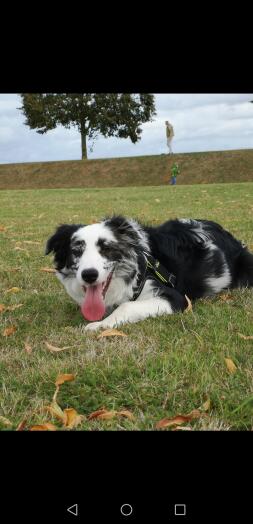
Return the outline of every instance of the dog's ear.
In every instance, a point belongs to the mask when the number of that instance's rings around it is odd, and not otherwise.
[[[124,217],[119,215],[120,216],[114,216],[105,220],[105,225],[109,227],[114,233],[118,240],[124,239],[128,243],[135,243],[139,240],[138,231],[138,225],[132,221]]]
[[[147,238],[144,230],[141,225],[133,219],[127,218],[119,215],[114,217],[105,219],[105,225],[109,227],[113,232],[119,242],[124,242],[125,246],[134,247],[135,251],[142,248],[143,249],[149,250]]]
[[[82,224],[63,224],[58,227],[53,235],[48,239],[45,250],[45,256],[52,252],[54,253],[55,257],[55,261],[59,269],[63,268],[69,253],[70,243],[72,235],[80,228],[85,226]]]

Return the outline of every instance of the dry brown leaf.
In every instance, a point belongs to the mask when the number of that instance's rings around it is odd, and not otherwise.
[[[185,415],[178,415],[174,417],[166,418],[163,419],[158,422],[155,427],[158,429],[172,426],[177,425],[175,426],[180,425],[190,421],[194,419],[199,418],[204,416],[208,416],[204,413],[199,412],[201,411],[197,410],[192,410],[189,414]]]
[[[30,431],[57,431],[58,428],[54,425],[50,423],[43,423],[43,424],[31,426]]]
[[[0,416],[0,423],[5,426],[8,427],[14,426],[13,425],[13,423],[11,422],[6,418],[2,416]]]
[[[75,375],[73,374],[59,374],[56,380],[55,385],[58,386],[64,383],[65,382],[69,381],[73,381],[75,379]]]
[[[9,306],[5,309],[9,311],[13,311],[17,309],[18,309],[24,305],[25,304],[18,304],[10,306]]]
[[[32,346],[31,346],[27,343],[25,341],[25,345],[24,343],[26,353],[31,354],[32,352]]]
[[[188,426],[176,426],[176,427],[171,430],[174,431],[179,431],[177,430],[186,431],[192,431],[192,427]]]
[[[229,358],[226,358],[224,359],[228,370],[231,374],[235,373],[235,372],[237,368],[233,361]]]
[[[238,336],[243,339],[246,340],[253,340],[253,336],[252,335],[248,336],[244,335],[240,333],[238,333]]]
[[[194,419],[202,417],[207,417],[208,415],[204,413],[200,412],[200,410],[199,409],[195,409],[190,412],[190,413],[185,416],[190,417],[192,418],[190,419]]]
[[[2,232],[6,231],[6,228],[4,226],[0,226],[0,231]]]
[[[127,336],[126,334],[122,332],[117,330],[118,329],[106,329],[108,330],[104,330],[100,335],[98,335],[97,339],[99,339],[103,337],[118,336]]]
[[[117,413],[117,411],[109,411],[105,409],[101,409],[92,413],[88,416],[88,420],[90,420],[95,418],[102,419],[106,420],[114,418]]]
[[[52,268],[42,267],[44,268],[40,268],[40,271],[51,273],[55,273],[56,271],[56,270]]]
[[[29,252],[24,248],[23,248],[18,245],[16,245],[14,249],[15,250],[23,251],[27,253]]]
[[[175,425],[179,425],[189,421],[191,418],[189,420],[189,417],[185,416],[178,415],[178,416],[167,418],[169,417],[160,420],[156,425],[155,427],[158,429],[168,427]]]
[[[117,414],[118,415],[125,417],[131,420],[135,420],[135,418],[133,414],[128,410],[120,410],[122,411],[118,411]]]
[[[0,313],[6,310],[6,306],[4,304],[0,304]]]
[[[24,419],[24,420],[20,422],[16,430],[17,431],[23,431],[25,426],[26,426],[27,420],[28,419]]]
[[[84,415],[79,415],[75,409],[73,408],[68,408],[64,410],[65,417],[64,426],[70,429],[77,426],[79,424],[85,419]]]
[[[192,304],[190,300],[187,296],[186,294],[185,297],[188,304],[187,308],[184,310],[184,313],[192,311]]]
[[[27,240],[23,240],[25,241],[21,241],[26,244],[36,245],[40,245],[41,243],[42,242]]]
[[[16,293],[21,291],[21,288],[17,287],[13,287],[8,289],[4,292],[9,293]]]
[[[210,398],[206,400],[202,406],[202,408],[204,411],[208,411],[210,408],[211,403]]]
[[[45,341],[45,344],[49,350],[49,351],[54,352],[60,352],[67,349],[71,348],[71,346],[68,346],[61,348],[54,346]]]
[[[5,328],[5,330],[3,332],[3,336],[6,337],[11,335],[18,329],[14,326],[9,326],[11,327]]]
[[[53,398],[53,402],[56,402],[56,399],[60,388],[59,384],[56,388]]]
[[[219,299],[224,302],[227,302],[232,301],[232,297],[230,293],[225,293],[221,295],[220,295]]]
[[[63,423],[65,422],[66,418],[65,414],[57,403],[54,399],[50,405],[45,407],[44,409],[50,413],[50,414],[58,419]]]
[[[107,410],[103,408],[101,409],[96,411],[92,413],[88,416],[88,420],[94,419],[95,418],[103,420],[109,420],[115,417],[116,416],[122,416],[127,418],[133,420],[135,419],[134,415],[128,410],[123,410],[119,411],[113,410]]]

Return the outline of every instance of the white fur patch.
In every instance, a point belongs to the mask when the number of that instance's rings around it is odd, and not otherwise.
[[[173,312],[171,305],[168,301],[158,297],[132,302],[127,302],[120,305],[113,313],[103,320],[98,322],[94,322],[89,324],[85,327],[85,330],[96,330],[102,328],[111,328],[119,326],[126,323],[134,323],[145,319],[149,317],[156,317],[165,314],[172,314]]]
[[[222,289],[227,288],[228,288],[231,282],[232,278],[229,270],[227,266],[228,265],[225,265],[224,272],[222,276],[218,277],[210,277],[205,280],[206,284],[210,287],[212,292],[215,293],[219,293]]]
[[[191,224],[192,220],[193,219],[180,218],[182,219],[178,219],[178,221],[182,223]]]

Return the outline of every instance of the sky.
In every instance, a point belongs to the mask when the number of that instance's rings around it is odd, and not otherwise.
[[[167,153],[165,120],[169,121],[173,125],[175,134],[172,144],[172,149],[174,153],[228,150],[253,148],[253,104],[249,103],[253,98],[253,94],[155,94],[156,115],[152,121],[142,125],[142,131],[141,140],[136,144],[132,144],[130,139],[106,138],[99,136],[95,141],[91,152],[92,142],[88,142],[88,158],[92,159],[146,155],[157,155]],[[34,162],[60,160],[79,160],[81,156],[81,140],[78,131],[74,127],[68,130],[61,126],[45,134],[41,135],[24,124],[25,117],[18,109],[21,105],[21,97],[16,94],[0,94],[0,163]]]

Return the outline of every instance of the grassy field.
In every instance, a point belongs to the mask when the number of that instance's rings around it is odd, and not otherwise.
[[[172,164],[178,161],[181,171],[178,180],[178,184],[196,184],[242,182],[253,181],[253,149],[244,150],[175,154],[170,156],[164,154],[160,155],[80,161],[39,162],[35,163],[0,164],[0,189],[25,189],[48,188],[84,188],[146,186],[157,186],[167,184],[170,177]]]
[[[5,306],[22,305],[19,309],[0,311],[0,416],[6,417],[12,425],[8,427],[13,430],[25,419],[27,427],[47,421],[62,429],[60,421],[44,411],[45,406],[49,405],[54,394],[56,377],[63,373],[74,374],[76,379],[60,386],[57,401],[61,408],[72,408],[86,417],[76,429],[95,430],[152,430],[160,419],[180,414],[187,414],[207,402],[207,416],[191,421],[186,425],[195,430],[253,430],[253,340],[240,338],[238,333],[248,336],[253,335],[253,306],[251,290],[239,290],[193,303],[193,312],[152,319],[121,327],[127,337],[102,339],[97,339],[97,334],[83,334],[82,329],[84,322],[78,308],[71,300],[53,274],[40,271],[44,267],[52,267],[52,258],[43,256],[45,241],[59,222],[93,222],[107,214],[119,212],[153,224],[175,217],[191,217],[212,219],[221,223],[253,250],[253,183],[235,184],[102,189],[77,189],[14,191],[1,191],[0,196],[0,248],[1,256],[0,303]],[[101,408],[108,410],[129,410],[136,418],[115,417],[109,420],[88,420],[87,415]],[[45,342],[61,348],[66,346],[70,348],[58,353],[50,353]],[[224,358],[230,358],[236,366],[234,374],[228,371]],[[6,329],[14,326],[17,330],[9,336],[3,336]],[[0,417],[1,429],[8,428]],[[31,347],[29,354],[25,349],[25,343]]]

